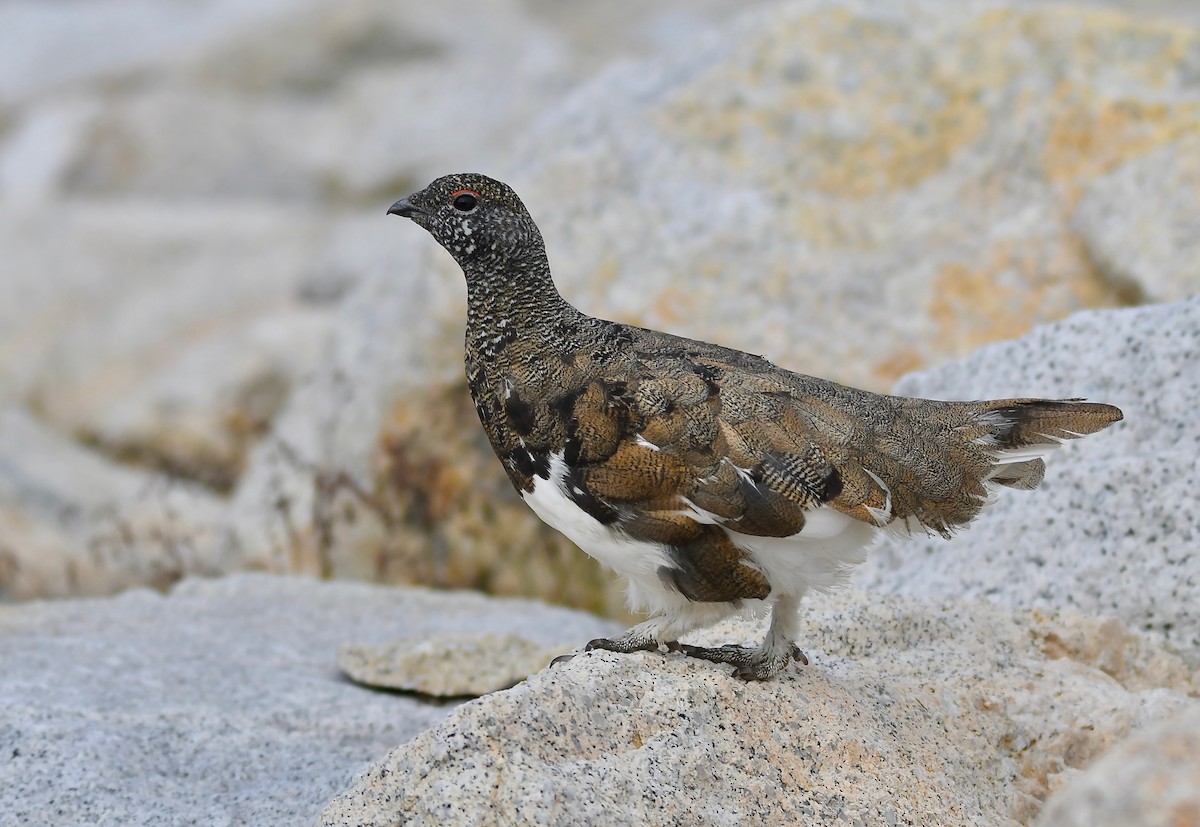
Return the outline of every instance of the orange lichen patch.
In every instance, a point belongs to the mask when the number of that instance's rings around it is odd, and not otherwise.
[[[910,346],[902,346],[891,351],[886,358],[874,364],[871,369],[873,377],[877,380],[875,385],[885,390],[896,382],[898,378],[904,374],[922,367],[927,361],[926,357],[918,350]]]
[[[600,289],[607,289],[612,285],[617,282],[621,271],[621,263],[617,256],[610,253],[602,258],[593,269],[588,283]]]
[[[740,109],[746,101],[735,102],[736,108],[700,113],[698,103],[678,106],[690,110],[695,129],[704,135],[703,141],[721,147],[723,161],[736,171],[751,174],[762,167],[754,159],[762,153],[761,142],[794,144],[780,160],[776,184],[790,187],[800,183],[810,191],[827,195],[858,198],[915,186],[946,168],[951,159],[982,132],[985,112],[975,104],[973,91],[949,88],[942,90],[944,99],[936,108],[910,111],[902,122],[895,121],[885,107],[873,107],[853,114],[859,123],[852,136],[822,132],[800,135],[791,124],[792,116]],[[678,108],[665,119],[676,129],[680,120]],[[786,106],[793,113],[802,107],[798,103]],[[784,150],[773,150],[767,154],[782,154]]]
[[[956,355],[965,353],[985,343],[1018,336],[1037,324],[1059,319],[1082,308],[1120,306],[1122,298],[1091,267],[1079,242],[1073,238],[1057,238],[1040,247],[1014,241],[994,243],[974,264],[951,263],[942,267],[934,281],[927,309],[935,327],[932,352]]]
[[[1200,105],[1174,106],[1155,102],[1095,98],[1075,87],[1063,83],[1056,96],[1061,105],[1052,108],[1056,112],[1042,152],[1042,162],[1046,178],[1054,184],[1066,210],[1072,210],[1089,182],[1133,158],[1187,135],[1200,133]]]
[[[979,136],[983,129],[984,113],[976,101],[973,91],[942,84],[935,78],[929,82],[944,95],[944,104],[912,114],[902,123],[892,120],[885,106],[871,116],[863,135],[849,140],[823,135],[812,138],[807,142],[807,149],[831,159],[832,163],[821,167],[811,183],[814,189],[824,194],[858,198],[913,187],[945,169],[955,155]]]
[[[978,93],[987,78],[963,71],[955,62],[929,61],[907,45],[912,36],[905,26],[837,12],[797,16],[745,48],[740,57],[699,78],[664,108],[660,120],[664,132],[679,134],[691,143],[700,135],[704,144],[718,150],[721,163],[750,176],[762,171],[761,157],[776,157],[774,184],[789,188],[799,186],[825,195],[859,198],[914,186],[945,169],[953,157],[985,130],[987,112]]]
[[[1170,827],[1192,827],[1200,823],[1200,805],[1193,801],[1184,801],[1172,806],[1170,810]]]
[[[764,158],[771,158],[772,177],[758,184],[848,198],[863,198],[915,186],[946,169],[955,156],[1001,122],[1029,116],[1038,131],[1050,119],[1050,133],[1044,153],[1048,178],[1065,184],[1064,199],[1072,205],[1083,181],[1198,126],[1196,105],[1160,103],[1157,91],[1175,83],[1197,46],[1196,34],[1182,27],[1131,19],[1114,12],[997,9],[980,14],[950,37],[897,22],[871,19],[840,10],[795,16],[746,43],[730,59],[696,78],[660,111],[662,132],[712,148],[715,160],[739,176],[762,178]],[[1126,99],[1101,99],[1108,89],[1131,89]],[[1057,92],[1049,98],[1041,89],[1059,78]]]
[[[670,287],[658,294],[650,306],[650,314],[656,323],[667,325],[677,325],[687,318],[692,309],[693,302],[691,293],[678,287]]]

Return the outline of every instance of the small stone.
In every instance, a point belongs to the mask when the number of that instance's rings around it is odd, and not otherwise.
[[[410,638],[384,645],[343,644],[338,651],[338,666],[352,681],[372,687],[403,690],[444,697],[476,696],[511,687],[547,666],[552,659],[571,648],[569,644],[558,646],[546,646],[517,635],[484,633],[480,634],[445,634]]]

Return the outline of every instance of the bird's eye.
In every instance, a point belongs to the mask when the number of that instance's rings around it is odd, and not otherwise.
[[[472,210],[477,206],[479,198],[479,194],[471,190],[458,190],[451,194],[452,204],[455,209],[462,212],[468,212]]]

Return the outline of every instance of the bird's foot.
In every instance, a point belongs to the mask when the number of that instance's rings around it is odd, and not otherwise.
[[[794,643],[784,647],[749,647],[731,644],[713,648],[693,646],[684,644],[679,646],[679,650],[688,656],[707,660],[712,662],[729,664],[735,666],[737,677],[747,680],[768,680],[781,672],[793,660],[803,665],[808,665],[808,658]]]

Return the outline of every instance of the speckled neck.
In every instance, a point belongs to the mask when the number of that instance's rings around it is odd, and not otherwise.
[[[466,341],[468,352],[480,359],[492,361],[500,357],[506,346],[520,338],[533,338],[549,347],[569,346],[565,332],[578,326],[585,316],[563,299],[554,285],[545,253],[538,248],[499,262],[478,263],[464,268],[468,290]]]

